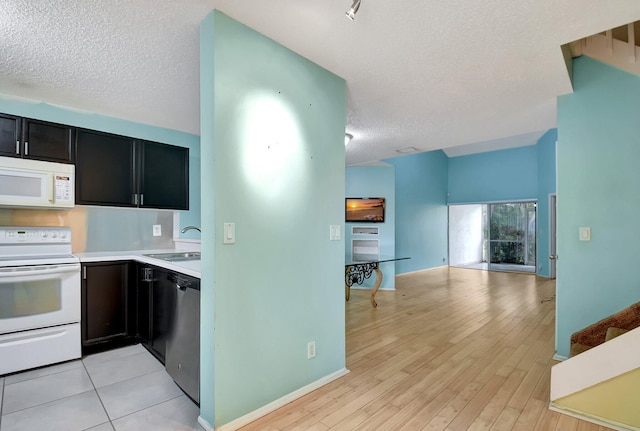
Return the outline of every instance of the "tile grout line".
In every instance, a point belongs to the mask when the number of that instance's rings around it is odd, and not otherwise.
[[[76,368],[57,371],[58,372],[30,378],[19,382],[15,382],[15,384],[37,379],[49,377],[57,374],[83,369],[90,382],[89,389],[82,392],[42,403],[37,405],[18,410],[9,414],[21,412],[33,408],[37,408],[82,394],[89,394],[92,390],[99,400],[99,402],[108,421],[92,426],[104,426],[108,423],[113,431],[117,430],[113,421],[128,417],[176,400],[185,395],[183,391],[179,391],[176,395],[128,413],[117,418],[111,418],[94,380],[85,361],[86,358],[80,358],[80,365]],[[6,407],[4,398],[7,386],[6,378],[2,378],[0,382],[0,421]],[[163,366],[162,368],[154,371],[147,371],[140,375],[126,379],[120,382],[112,383],[100,388],[105,388],[112,385],[129,381],[156,373],[166,373]],[[146,349],[141,352],[137,352],[103,361],[99,362],[105,364],[113,361],[135,355],[143,352],[149,354]],[[0,430],[3,429],[0,422]]]
[[[82,364],[91,382],[91,383],[112,428],[115,430],[114,420],[118,420],[151,408],[161,404],[178,398],[184,395],[183,392],[176,396],[129,413],[123,416],[116,418],[112,418],[106,408],[89,370],[86,365],[83,358],[81,360]],[[162,371],[165,372],[163,368],[159,370],[146,372],[141,375],[103,386],[100,388],[106,388],[110,386],[132,380],[141,377]],[[98,364],[102,364],[130,356],[143,353],[151,354],[145,350],[142,352],[137,352],[98,362]],[[154,356],[153,358],[157,360]]]
[[[4,406],[4,392],[5,382],[5,378],[2,378],[2,386],[0,389],[0,431],[1,431],[2,427],[2,417]]]
[[[124,380],[118,381],[104,385],[99,388],[97,388],[94,383],[94,386],[96,390],[105,388],[118,384],[132,380],[137,378],[146,376],[155,373],[157,373],[164,370],[160,369],[158,370],[151,371],[147,372],[142,373],[144,374],[136,375],[135,377],[131,377]],[[91,379],[92,380],[92,384],[93,384],[93,380]],[[89,377],[91,378],[90,374]]]
[[[9,386],[42,378],[74,370],[71,368],[69,369],[65,369],[55,372],[49,374],[39,375],[10,383],[6,383],[7,377],[4,378],[5,380],[4,386]],[[76,361],[82,361],[78,359],[73,359],[71,360],[62,362],[26,370],[13,373],[8,375],[10,377],[24,373],[28,373],[42,369],[46,369],[52,366],[57,366],[65,364],[70,364]]]
[[[84,361],[84,359],[81,359],[81,362],[84,369],[88,376],[93,387],[93,391],[94,391],[101,405],[110,425],[111,425],[111,428],[115,430],[115,428],[113,424],[110,416],[99,393],[91,375],[88,370]],[[106,362],[108,361],[103,361]]]
[[[124,355],[118,356],[111,358],[100,360],[91,365],[103,364],[103,363],[112,361],[118,359],[124,358],[138,354],[146,352],[146,350],[140,343],[125,347],[121,349],[126,349],[131,347],[140,346],[145,350],[131,352]],[[80,358],[80,361],[85,365],[84,361],[89,358],[91,358],[95,356],[105,354],[119,349],[114,350],[101,352],[90,354]]]
[[[174,397],[156,403],[146,407],[140,409],[129,413],[120,417],[116,418],[112,420],[108,413],[106,414],[109,418],[113,428],[115,429],[115,425],[114,427],[113,422],[115,420],[119,420],[127,417],[141,412],[152,408],[164,403],[171,401],[186,395],[182,394],[180,394]]]
[[[1,393],[2,397],[2,404],[1,408],[0,417],[4,415],[5,403],[6,405],[4,398],[5,388],[12,385],[19,384],[42,378],[45,378],[59,374],[67,372],[74,371],[74,369],[71,369],[32,378],[17,382],[6,385],[6,377],[4,381],[3,386]],[[73,397],[78,395],[88,393],[86,392],[91,392],[91,389],[73,394],[51,400],[19,409],[8,413],[5,415],[10,415],[30,409],[47,405],[55,402]]]
[[[23,408],[7,413],[7,416],[10,415],[34,408],[45,406],[49,404],[53,403],[70,398],[83,394],[85,394],[92,391],[93,390],[89,390],[85,391],[66,396],[38,404],[31,406]],[[4,402],[3,405],[4,407]]]

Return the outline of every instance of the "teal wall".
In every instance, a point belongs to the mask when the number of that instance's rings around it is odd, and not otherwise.
[[[537,242],[536,246],[537,274],[543,276],[549,276],[549,195],[556,192],[556,152],[557,129],[549,129],[534,145],[457,157],[449,158],[449,203],[455,204],[466,203],[486,203],[507,201],[537,200]]]
[[[537,198],[538,158],[536,145],[450,158],[449,163],[448,203],[475,203],[526,200],[533,200]]]
[[[213,264],[215,260],[215,234],[216,220],[214,220],[216,205],[213,191],[216,185],[214,172],[215,164],[214,145],[215,126],[214,67],[214,19],[212,14],[202,21],[200,28],[200,114],[201,136],[201,157],[203,168],[201,172],[202,214],[201,231],[201,293],[200,304],[201,308],[200,331],[200,417],[213,427],[215,419],[215,308],[215,293],[214,289],[215,275]]]
[[[399,274],[446,265],[448,258],[447,230],[448,226],[447,197],[447,187],[448,157],[440,150],[384,160],[395,166],[396,177],[395,181],[396,211],[396,256],[408,256],[412,259],[397,262],[395,271]]]
[[[556,151],[557,129],[551,129],[540,138],[536,146],[537,152],[537,237],[536,251],[537,274],[545,277],[549,277],[549,225],[550,221],[549,214],[549,196],[556,193]]]
[[[432,268],[448,264],[448,203],[478,203],[514,200],[538,200],[538,246],[537,251],[538,275],[549,276],[548,260],[549,228],[548,203],[549,195],[556,192],[556,152],[557,129],[550,129],[533,145],[511,149],[450,158],[440,151],[415,154],[384,160],[395,167],[395,256],[411,256],[410,260],[397,262],[395,266],[397,274]],[[394,182],[381,175],[378,167],[356,167],[347,169],[347,196],[356,192],[367,195],[361,190],[384,190],[384,181]],[[346,248],[350,247],[349,236]],[[369,182],[371,189],[365,188]]]
[[[395,170],[393,166],[373,166],[369,167],[347,167],[346,172],[346,197],[385,197],[385,223],[345,223],[345,252],[350,255],[352,239],[378,239],[380,243],[380,255],[395,256],[395,216],[396,212],[395,205]],[[395,289],[395,263],[389,262],[379,265],[384,277],[380,289]],[[378,236],[362,235],[352,236],[351,231],[353,226],[377,227],[379,231]],[[375,282],[375,275],[364,281],[362,287],[372,287]]]
[[[160,142],[189,148],[190,160],[190,172],[189,211],[180,211],[180,219],[183,226],[190,224],[198,226],[200,222],[200,141],[199,136],[177,131],[106,116],[71,109],[67,109],[41,102],[18,99],[0,94],[0,112],[8,114],[64,124],[127,136],[135,138]],[[117,220],[114,220],[114,227],[117,227]],[[187,239],[191,234],[183,235]]]
[[[236,419],[304,386],[345,369],[344,240],[329,241],[329,225],[344,225],[345,161],[344,139],[345,103],[345,81],[215,10],[202,24],[202,152],[203,228],[207,231],[203,238],[202,309],[214,313],[214,319],[203,320],[203,384],[215,383],[213,393],[209,387],[203,391],[201,416],[217,427]],[[236,243],[228,246],[222,243],[224,222],[236,222]],[[307,342],[316,340],[317,357],[307,360]]]
[[[566,357],[570,350],[569,340],[572,333],[640,300],[640,289],[636,270],[640,240],[640,231],[637,224],[637,215],[640,211],[640,149],[638,141],[640,134],[640,78],[583,56],[574,60],[574,94],[558,97],[558,249],[557,290],[557,354]],[[591,226],[591,242],[579,241],[579,226]]]

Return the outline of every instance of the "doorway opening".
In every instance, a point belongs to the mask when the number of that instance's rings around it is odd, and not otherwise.
[[[498,271],[536,272],[536,201],[530,201],[518,202],[495,203],[485,204],[449,205],[449,262],[450,266]]]

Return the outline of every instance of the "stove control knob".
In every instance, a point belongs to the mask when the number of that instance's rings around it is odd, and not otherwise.
[[[66,239],[67,237],[67,233],[65,232],[61,232],[60,235],[60,239]]]
[[[42,237],[40,238],[46,239],[48,235],[46,231],[41,231],[40,236]]]

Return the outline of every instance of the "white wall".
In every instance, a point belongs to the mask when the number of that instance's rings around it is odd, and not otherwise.
[[[482,205],[478,204],[472,205],[449,205],[449,262],[451,266],[464,265],[481,262],[482,258]]]

